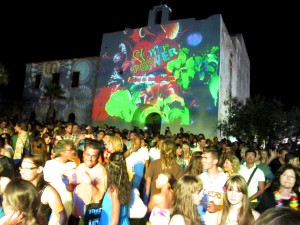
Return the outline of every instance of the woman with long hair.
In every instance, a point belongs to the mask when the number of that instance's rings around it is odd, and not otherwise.
[[[161,172],[168,172],[172,174],[175,178],[177,180],[182,176],[183,172],[182,167],[176,163],[175,154],[176,149],[176,145],[174,141],[173,141],[169,139],[165,140],[162,146],[160,159],[155,160],[150,162],[149,168],[148,169],[146,173],[146,181],[145,190],[146,198],[150,199],[153,194],[155,194],[159,193],[159,189],[156,188],[156,186],[155,182],[158,176]]]
[[[64,225],[67,221],[67,217],[65,209],[59,194],[49,183],[44,180],[43,175],[43,170],[45,162],[44,161],[43,156],[39,155],[28,155],[23,158],[21,163],[20,172],[21,178],[30,182],[37,188],[39,194],[40,204],[38,209],[39,215],[50,225]]]
[[[200,203],[200,199],[199,194],[203,188],[203,184],[201,180],[195,176],[189,175],[183,175],[178,181],[175,188],[174,200],[172,213],[171,218],[169,225],[202,225],[200,217],[197,210],[197,205],[201,204]]]
[[[251,209],[249,200],[247,192],[247,184],[244,178],[240,175],[236,175],[229,178],[225,184],[224,189],[225,193],[223,196],[223,205],[221,213],[219,215],[218,221],[220,225],[247,225],[251,224],[258,218],[260,214],[255,210]]]
[[[34,185],[28,181],[23,180],[20,178],[15,178],[8,183],[3,195],[3,208],[6,215],[0,219],[0,225],[10,224],[27,225],[46,225],[40,218],[38,214],[38,208],[40,203],[39,198],[39,194]]]
[[[191,159],[190,159],[189,163],[184,172],[184,174],[186,174],[190,175],[199,176],[203,171],[202,162],[201,164],[202,158],[202,156],[200,155],[192,155]]]
[[[47,151],[47,145],[45,141],[42,137],[38,136],[36,137],[34,137],[31,141],[31,153],[34,155],[38,155],[42,156],[45,162],[48,160],[50,160],[50,156]]]
[[[103,198],[102,207],[103,211],[101,215],[100,225],[110,225],[114,224],[123,225],[129,225],[128,210],[128,205],[130,201],[131,196],[131,192],[129,178],[127,171],[126,161],[122,152],[113,152],[109,157],[108,162],[106,166],[108,179],[108,188]]]

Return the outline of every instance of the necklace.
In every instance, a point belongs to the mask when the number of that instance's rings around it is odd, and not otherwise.
[[[290,202],[289,207],[293,209],[298,210],[299,203],[298,202],[298,197],[296,193],[294,192],[293,191],[290,195],[290,200],[289,198]],[[274,191],[274,195],[276,204],[276,207],[280,207],[283,206],[283,198],[282,200],[280,193],[282,192],[278,191]]]

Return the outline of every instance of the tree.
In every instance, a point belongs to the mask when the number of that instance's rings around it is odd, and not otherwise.
[[[43,97],[47,99],[49,101],[49,105],[46,116],[46,121],[50,121],[49,120],[51,117],[51,113],[53,113],[54,109],[54,104],[55,100],[57,100],[66,99],[65,95],[64,97],[65,92],[61,87],[60,85],[55,83],[51,83],[49,86],[45,86],[45,91],[43,95]]]
[[[276,99],[268,100],[264,97],[256,96],[253,98],[248,98],[244,105],[238,98],[232,98],[224,102],[224,103],[227,108],[226,115],[227,115],[223,121],[218,121],[218,128],[224,136],[228,137],[231,136],[243,141],[256,141],[260,144],[263,140],[269,143],[280,142],[287,134],[287,132],[291,127],[289,120],[289,118],[291,115],[283,110],[283,105],[280,101]]]
[[[9,78],[9,74],[7,70],[1,62],[0,65],[0,86],[7,86],[9,81],[8,76]]]

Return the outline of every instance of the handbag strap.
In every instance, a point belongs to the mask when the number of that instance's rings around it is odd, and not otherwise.
[[[248,187],[253,176],[257,169],[257,166],[253,171],[250,177],[247,182],[247,185]]]

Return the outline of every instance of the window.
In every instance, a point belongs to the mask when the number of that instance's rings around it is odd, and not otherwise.
[[[41,81],[41,74],[37,74],[35,77],[35,79],[34,88],[37,89],[39,88]]]
[[[78,87],[79,85],[79,78],[80,72],[74,71],[76,72],[73,72],[72,78],[72,82],[71,87]]]
[[[60,73],[53,73],[52,76],[52,83],[59,84],[59,79]]]

